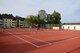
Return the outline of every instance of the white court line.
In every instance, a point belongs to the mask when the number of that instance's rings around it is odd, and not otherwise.
[[[36,38],[33,38],[29,36],[23,35],[23,36],[27,37],[40,41],[50,44],[52,44],[46,41],[41,40]]]
[[[32,39],[33,39],[44,42],[50,44],[52,43],[50,43],[45,41],[35,38],[33,38],[29,36],[24,35],[22,36],[28,37]],[[21,33],[14,32],[14,33],[22,35]],[[9,29],[9,31],[10,31],[10,30]]]
[[[51,43],[43,41],[43,40],[38,40],[37,38],[38,41],[42,41],[42,42],[47,43],[47,44],[40,46],[37,45],[25,40],[25,39],[22,38],[18,36],[14,35],[13,34],[8,32],[10,34],[26,42],[38,48],[40,47],[44,47],[45,46],[51,45]],[[37,40],[35,38],[29,37],[30,38]]]
[[[21,40],[23,40],[23,41],[28,43],[38,48],[39,46],[36,45],[28,41],[27,41],[24,39],[18,36],[14,35],[13,34],[8,32],[8,33]]]
[[[69,38],[71,39],[75,39],[80,37],[72,37],[74,38]]]
[[[25,35],[24,34],[23,36],[36,40],[49,44],[52,44],[50,43],[46,41],[45,41],[35,38]],[[23,35],[21,33],[15,33],[18,34]]]
[[[30,30],[22,29],[16,29],[16,32],[25,32]],[[12,30],[15,31],[15,29]]]
[[[73,39],[80,38],[80,37],[72,37],[74,38],[65,39],[67,40],[58,41],[54,43],[54,42],[51,44],[49,45],[61,43],[62,42],[67,41],[71,39]],[[41,45],[43,46],[39,46],[39,47],[50,46],[48,45]]]
[[[14,36],[16,37],[28,43],[29,43],[34,46],[38,48],[41,47],[48,46],[54,44],[56,44],[62,42],[64,41],[54,42],[56,43],[47,44],[40,46],[37,45],[25,40],[22,38],[15,35]],[[67,40],[71,39],[75,39],[80,37],[75,37],[71,38],[67,39]],[[33,37],[28,37],[31,38]],[[18,34],[19,34],[19,33],[18,32]],[[12,33],[12,35],[13,35],[13,34]],[[42,40],[41,39],[41,41],[42,41]]]
[[[35,38],[33,38],[29,36],[23,35],[23,36],[36,40],[40,41],[44,43],[48,43],[46,44],[44,45],[50,45],[51,43],[45,41]],[[20,34],[21,36],[21,33],[17,33],[15,34]]]
[[[63,44],[64,42],[65,41],[70,41],[68,40],[73,39],[80,38],[80,37],[72,37],[74,38],[70,38],[65,40],[54,42],[56,43],[53,42],[51,45],[53,44],[58,44],[62,42]],[[39,46],[39,47],[43,47],[48,45],[41,45],[43,46]]]
[[[57,42],[50,44],[52,45],[53,44],[57,44],[62,42],[71,40],[72,39],[80,38],[80,37],[72,37],[74,38],[69,38],[61,41],[57,41]],[[43,47],[48,45],[41,45],[43,46],[39,46],[39,47]]]

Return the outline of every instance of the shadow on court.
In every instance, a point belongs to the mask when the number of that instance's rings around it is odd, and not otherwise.
[[[21,43],[23,44],[13,44],[3,45],[5,44],[0,45],[0,53],[22,53],[29,52],[30,50],[30,52],[34,50],[36,50],[42,48],[44,48],[42,47],[38,48],[30,44],[26,43]],[[51,41],[46,41],[52,43],[53,43],[65,40],[64,38],[63,40]],[[37,44],[41,45],[43,44],[39,42],[35,42],[36,46]],[[46,47],[50,45],[48,45],[44,47]]]
[[[79,50],[80,52],[80,47],[76,48],[66,53],[71,53],[76,51]]]
[[[0,37],[7,36],[11,36],[9,34],[4,32],[0,31]]]
[[[37,48],[27,43],[23,43],[25,44],[14,44],[4,45],[0,45],[0,53],[23,53],[31,51],[37,49]]]

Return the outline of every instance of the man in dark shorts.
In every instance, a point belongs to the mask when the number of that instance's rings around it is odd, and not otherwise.
[[[3,32],[5,32],[5,28],[3,28]]]
[[[38,24],[37,29],[38,30],[40,30],[40,24]]]

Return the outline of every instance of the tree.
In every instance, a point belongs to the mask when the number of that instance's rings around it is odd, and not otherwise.
[[[54,11],[51,15],[51,21],[53,24],[57,24],[61,23],[60,20],[61,20],[61,16],[59,12]]]
[[[1,14],[1,17],[4,18],[13,18],[15,17],[11,14]]]
[[[45,27],[46,26],[46,24],[60,24],[61,23],[60,20],[61,20],[61,16],[60,13],[55,11],[52,14],[47,14],[45,13],[45,16],[44,13],[42,13],[40,10],[39,13],[37,16],[34,16],[34,15],[29,15],[29,16],[27,16],[27,18],[25,19],[25,23],[27,23],[29,26],[40,25],[40,27]],[[43,15],[44,15],[44,16]],[[43,19],[42,18],[43,18]]]
[[[2,15],[0,13],[0,19],[2,19]]]
[[[38,16],[28,15],[30,16],[27,16],[26,20],[25,18],[25,23],[29,25],[27,26],[34,26],[38,24],[40,22]]]

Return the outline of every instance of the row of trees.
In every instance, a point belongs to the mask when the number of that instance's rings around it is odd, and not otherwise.
[[[61,21],[61,14],[58,12],[54,11],[52,14],[48,14],[47,20],[46,21],[42,19],[40,19],[40,15],[35,15],[37,16],[31,15],[27,16],[27,17],[24,22],[26,23],[24,24],[27,24],[29,26],[37,26],[39,24],[60,24],[61,23],[60,19]],[[23,18],[19,16],[14,16],[11,14],[0,14],[0,19],[3,18],[15,18],[13,19],[18,18]]]
[[[60,24],[61,23],[60,19],[61,21],[61,14],[58,12],[54,11],[51,15],[51,23],[56,24]]]
[[[15,17],[11,14],[0,14],[0,18],[12,18]]]
[[[32,15],[27,16],[27,18],[25,20],[26,23],[30,25],[35,25],[41,23],[45,24],[43,23],[47,24],[60,24],[61,23],[60,19],[61,21],[61,14],[58,12],[55,11],[51,14],[50,14],[47,20],[47,22],[43,20],[40,19],[39,15],[36,16]]]
[[[0,18],[2,19],[3,18],[14,18],[12,19],[18,18],[22,18],[19,16],[13,16],[13,14],[9,14],[5,13],[6,14],[0,14]]]

